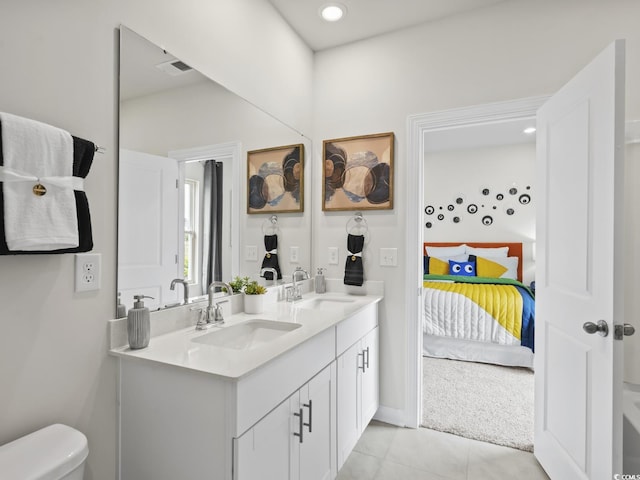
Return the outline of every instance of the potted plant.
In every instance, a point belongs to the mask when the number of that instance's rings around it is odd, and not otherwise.
[[[245,313],[253,314],[262,313],[264,309],[264,298],[263,296],[267,291],[264,286],[259,285],[257,281],[249,281],[244,287],[244,309]]]
[[[231,286],[233,291],[230,293],[234,294],[238,293],[242,293],[244,287],[248,284],[250,280],[249,277],[242,277],[236,276],[233,280],[229,282],[229,286]],[[226,288],[221,289],[226,292]]]

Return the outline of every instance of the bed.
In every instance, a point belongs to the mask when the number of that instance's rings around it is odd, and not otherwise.
[[[522,243],[441,243],[427,242],[424,246],[423,307],[422,314],[423,336],[423,355],[427,356],[533,368],[535,313],[534,293],[522,283]]]

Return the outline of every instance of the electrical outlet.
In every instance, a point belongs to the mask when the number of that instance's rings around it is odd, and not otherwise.
[[[99,290],[101,287],[101,280],[100,276],[101,268],[101,254],[75,254],[75,292],[81,292]]]
[[[257,261],[257,246],[248,245],[246,246],[245,247],[245,261]]]
[[[290,248],[290,263],[298,263],[299,261],[299,247],[297,246],[293,246],[291,247]]]
[[[337,265],[338,263],[338,248],[336,247],[329,247],[328,250],[328,263],[332,265]]]

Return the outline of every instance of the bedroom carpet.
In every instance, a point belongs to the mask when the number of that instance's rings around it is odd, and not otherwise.
[[[533,452],[534,406],[534,380],[533,371],[526,369],[427,357],[423,357],[423,406],[422,427],[451,433],[468,438]]]

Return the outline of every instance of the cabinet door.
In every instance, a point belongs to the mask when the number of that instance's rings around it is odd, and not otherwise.
[[[234,480],[258,480],[271,479],[286,480],[290,478],[290,454],[292,446],[290,401],[288,400],[278,406],[253,427],[236,440],[235,465]]]
[[[300,406],[303,413],[303,438],[299,446],[299,480],[329,480],[335,477],[337,470],[335,466],[335,440],[333,440],[335,425],[335,403],[333,399],[335,392],[335,364],[331,364],[299,390]]]
[[[362,368],[362,355],[360,355],[360,341],[338,356],[337,363],[337,456],[338,469],[341,468],[357,442],[360,435],[359,406],[360,391],[359,380],[359,368]]]
[[[378,326],[363,338],[361,347],[364,355],[364,370],[361,370],[361,386],[362,390],[361,403],[361,429],[364,430],[375,414],[379,406],[379,345]]]

